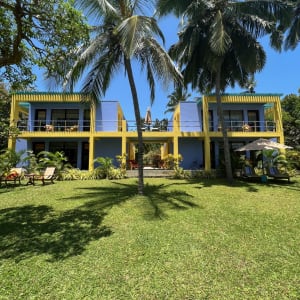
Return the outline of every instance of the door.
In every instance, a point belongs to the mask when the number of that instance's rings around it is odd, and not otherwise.
[[[37,109],[35,112],[34,130],[35,131],[45,131],[46,121],[46,109]]]
[[[81,169],[84,170],[88,170],[89,166],[89,143],[87,142],[83,142],[82,145],[82,152]]]
[[[259,111],[257,110],[249,110],[248,113],[248,124],[250,127],[252,132],[253,131],[260,131],[259,113]]]

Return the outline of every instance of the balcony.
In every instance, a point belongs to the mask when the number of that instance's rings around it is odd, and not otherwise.
[[[90,131],[90,121],[86,121],[72,120],[53,120],[48,122],[44,120],[23,120],[18,122],[17,126],[20,131],[37,132],[79,132],[77,131],[85,132]]]
[[[89,133],[91,129],[90,121],[72,120],[55,120],[47,122],[43,120],[23,120],[18,122],[17,126],[20,131],[30,133],[42,135],[49,134],[56,134],[60,135],[63,134]],[[176,122],[173,121],[169,122],[164,121],[160,122],[155,121],[148,124],[142,124],[141,127],[144,132],[171,132],[175,131],[180,132],[203,132],[203,124],[199,121],[186,121]],[[277,127],[275,121],[255,121],[251,122],[241,121],[226,121],[225,125],[228,132],[250,133],[259,132],[276,132]],[[137,132],[137,126],[135,121],[119,120],[120,121],[110,120],[96,120],[95,125],[95,132]],[[214,122],[209,122],[209,132],[220,132],[221,128]]]
[[[272,121],[225,121],[225,126],[228,132],[275,132],[276,130],[276,122]],[[208,131],[221,131],[221,127],[217,126],[212,123],[210,125],[210,130]]]

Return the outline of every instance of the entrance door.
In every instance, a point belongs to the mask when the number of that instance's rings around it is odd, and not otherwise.
[[[46,119],[46,109],[37,109],[35,112],[34,130],[35,131],[45,131]]]
[[[260,131],[259,113],[259,111],[257,110],[249,110],[248,113],[248,123],[251,129],[251,131]]]
[[[89,166],[89,143],[87,142],[83,142],[82,145],[82,156],[81,165],[81,169],[86,170],[88,170]]]

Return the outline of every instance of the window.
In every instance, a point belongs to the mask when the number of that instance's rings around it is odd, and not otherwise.
[[[65,130],[75,125],[78,125],[79,119],[79,110],[77,109],[54,109],[50,112],[52,113],[51,117],[53,125],[54,125],[56,130]]]
[[[243,111],[241,110],[224,110],[223,114],[226,128],[231,131],[240,131],[242,130],[243,122]]]
[[[89,131],[90,129],[90,111],[89,109],[85,109],[84,112],[83,128],[83,131]]]
[[[70,163],[73,167],[77,167],[77,143],[75,142],[50,142],[49,145],[49,151],[54,153],[58,151],[60,152],[63,151],[65,155],[68,159],[68,163]]]

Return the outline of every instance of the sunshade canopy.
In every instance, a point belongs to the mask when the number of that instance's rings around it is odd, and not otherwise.
[[[261,138],[259,139],[254,141],[237,149],[234,150],[237,151],[246,151],[257,150],[255,151],[262,150],[266,150],[271,149],[275,150],[280,149],[287,149],[292,148],[292,147],[282,144],[275,142],[271,140]]]

